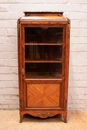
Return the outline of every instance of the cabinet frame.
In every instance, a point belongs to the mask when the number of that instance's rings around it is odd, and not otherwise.
[[[66,21],[55,21],[57,20],[51,21],[52,20],[48,21],[43,20],[37,21],[32,21],[34,20],[28,21],[22,21],[20,18],[18,21],[18,61],[19,79],[19,90],[20,108],[20,122],[22,122],[23,118],[23,117],[25,114],[29,114],[37,117],[44,118],[51,117],[58,114],[62,114],[64,119],[64,122],[67,122],[67,108],[68,90],[68,83],[69,65],[69,51],[70,29],[70,22],[68,18]],[[26,78],[25,75],[25,63],[38,62],[38,63],[41,62],[37,60],[33,61],[29,60],[25,60],[25,46],[27,46],[27,43],[24,43],[24,28],[26,27],[39,27],[46,28],[53,27],[51,28],[62,27],[63,29],[63,44],[61,45],[62,47],[62,78],[58,79],[57,78],[51,79],[44,79]],[[27,84],[50,84],[48,83],[53,84],[60,84],[60,97],[59,102],[60,100],[60,106],[58,107],[27,107],[27,97],[26,93],[27,89]],[[43,60],[42,63],[44,62]]]

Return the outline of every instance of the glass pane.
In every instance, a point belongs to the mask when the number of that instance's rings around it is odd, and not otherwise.
[[[46,31],[46,42],[49,43],[61,43],[62,45],[63,39],[62,41],[63,37],[63,28],[48,28]]]
[[[33,27],[35,28],[31,27],[29,28],[25,28],[25,43],[37,43],[41,42],[42,38],[42,29],[41,28],[37,28]]]
[[[26,63],[25,66],[25,74],[26,78],[42,78],[46,79],[47,78],[61,78],[62,74],[62,64],[60,63]]]
[[[50,43],[48,44],[53,43],[58,43],[62,44],[63,40],[62,41],[63,37],[63,28],[55,27],[52,28],[48,27],[50,28],[46,28],[36,27],[37,28],[33,27],[25,27],[25,43]]]
[[[35,59],[33,60],[38,59],[44,60],[42,59],[47,60],[57,60],[61,58],[62,58],[62,46],[55,46],[49,45],[51,46],[43,45],[36,45],[38,46],[34,45],[33,46],[31,45],[26,45],[25,48],[25,59]]]

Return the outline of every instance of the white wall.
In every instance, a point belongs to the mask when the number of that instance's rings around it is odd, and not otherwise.
[[[18,61],[17,56],[18,52],[17,47],[17,19],[22,16],[24,11],[63,11],[65,16],[69,17],[71,21],[71,32],[70,37],[71,35],[70,46],[70,61],[69,82],[69,94],[68,109],[87,109],[87,0],[0,0],[0,109],[15,109],[19,108],[19,99],[18,94],[19,96],[18,89]]]

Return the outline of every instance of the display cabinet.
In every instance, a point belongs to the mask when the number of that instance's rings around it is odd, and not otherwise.
[[[67,109],[68,89],[68,78],[69,58],[69,37],[70,23],[69,19],[63,16],[63,12],[24,12],[25,15],[18,20],[18,56],[19,76],[19,89],[20,109],[20,122],[22,122],[24,114],[29,114],[33,116],[43,118],[52,117],[60,113],[63,117],[64,122],[67,122]]]

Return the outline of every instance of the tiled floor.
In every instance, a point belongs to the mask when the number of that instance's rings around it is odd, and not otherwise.
[[[68,111],[68,121],[69,122],[65,123],[62,121],[60,116],[57,116],[53,118],[44,119],[40,119],[34,118],[29,116],[25,117],[22,123],[19,123],[19,111],[17,110],[9,110],[11,111],[4,110],[0,110],[0,130],[87,130],[87,111],[81,111],[83,110],[75,111]]]

